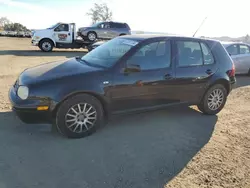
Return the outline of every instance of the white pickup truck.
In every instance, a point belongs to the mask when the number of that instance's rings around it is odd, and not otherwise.
[[[31,42],[33,46],[38,46],[41,50],[45,52],[49,52],[53,50],[53,48],[72,48],[70,49],[79,48],[86,48],[90,45],[94,43],[94,41],[92,42],[83,40],[81,37],[77,36],[76,28],[75,23],[62,23],[60,22],[46,29],[40,30],[35,30],[32,35],[32,40]]]

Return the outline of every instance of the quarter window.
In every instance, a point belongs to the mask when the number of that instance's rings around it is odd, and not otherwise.
[[[212,54],[210,50],[207,46],[206,44],[202,43],[200,43],[201,45],[202,50],[203,54],[204,62],[205,65],[213,64],[214,63],[214,59]]]
[[[249,54],[250,53],[249,48],[248,46],[244,45],[240,45],[240,54]]]
[[[140,67],[141,70],[151,70],[165,68],[170,67],[171,61],[171,48],[170,41],[163,41],[159,42],[154,42],[143,46],[139,49],[137,51],[132,57],[131,56],[127,62],[127,65],[134,65]]]

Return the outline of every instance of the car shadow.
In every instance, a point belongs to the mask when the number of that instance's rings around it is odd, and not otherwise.
[[[250,84],[250,76],[246,75],[237,75],[236,78],[236,84],[235,88],[241,88],[239,87],[249,86]]]
[[[55,134],[51,134],[51,126],[47,125],[27,125],[20,122],[12,112],[6,112],[0,113],[0,147],[1,151],[0,160],[0,184],[4,187],[30,187],[34,185],[37,187],[58,187],[62,188],[71,187],[111,188],[116,187],[128,187],[143,188],[162,187],[180,172],[187,164],[209,141],[213,133],[215,125],[217,121],[217,116],[206,116],[191,108],[179,107],[172,107],[164,110],[148,112],[133,115],[119,116],[114,117],[106,126],[100,129],[94,134],[88,137],[81,139],[67,139]]]
[[[61,56],[71,58],[69,57],[81,56],[85,55],[87,52],[88,51],[83,51],[77,50],[79,51],[67,50],[69,51],[63,50],[59,50],[55,51],[55,50],[51,52],[43,52],[39,50],[0,50],[0,56],[2,55],[6,55],[23,56],[43,56],[41,57],[48,56]]]

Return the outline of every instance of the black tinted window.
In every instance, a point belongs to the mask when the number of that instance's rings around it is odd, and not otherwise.
[[[163,41],[159,42],[156,42],[145,45],[140,48],[127,62],[128,65],[134,65],[139,66],[141,70],[151,70],[155,69],[166,68],[170,66],[171,62],[171,46],[169,41]]]
[[[211,51],[206,44],[202,43],[200,43],[201,45],[202,50],[203,54],[204,62],[205,65],[212,64],[214,63],[214,58]]]
[[[244,45],[240,45],[240,46],[239,50],[240,48],[240,54],[249,54],[250,53],[249,48],[248,46]]]
[[[235,45],[231,45],[226,48],[229,54],[232,55],[237,55],[238,53],[238,49],[236,43]]]
[[[178,54],[178,65],[181,67],[189,66],[193,66],[202,65],[203,64],[202,53],[202,51],[199,42],[185,41],[179,41],[177,42]]]
[[[67,24],[63,24],[59,25],[56,29],[55,27],[55,31],[69,31],[69,25]]]
[[[112,23],[114,29],[115,28],[126,28],[126,25],[121,23]]]

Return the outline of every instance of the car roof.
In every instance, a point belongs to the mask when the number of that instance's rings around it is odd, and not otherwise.
[[[130,35],[125,35],[120,37],[123,38],[130,39],[138,41],[143,41],[149,39],[166,38],[170,38],[187,39],[193,39],[207,41],[211,41],[220,42],[220,41],[213,39],[202,38],[196,37],[190,37],[181,35],[177,35],[161,34],[134,34]]]
[[[225,41],[221,41],[222,44],[226,47],[230,45],[237,44],[242,44],[250,46],[249,45],[249,44],[241,42],[237,42]]]

